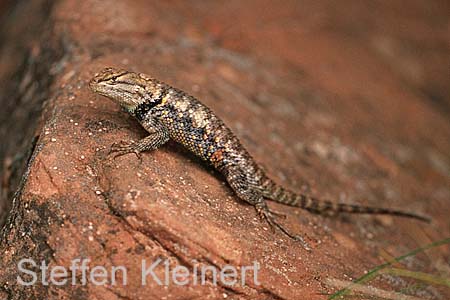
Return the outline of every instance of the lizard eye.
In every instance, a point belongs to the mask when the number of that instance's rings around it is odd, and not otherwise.
[[[117,81],[117,79],[123,76],[129,72],[126,71],[120,71],[122,72],[117,72],[111,73],[106,76],[105,76],[104,80],[110,82],[108,83],[115,84]]]
[[[121,76],[123,75],[121,74],[119,75],[113,75],[108,78],[107,77],[107,81],[111,84],[115,84],[117,83],[117,79]]]

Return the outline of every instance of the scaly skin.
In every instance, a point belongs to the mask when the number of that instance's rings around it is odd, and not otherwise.
[[[280,203],[305,209],[316,213],[335,212],[381,214],[388,214],[414,218],[424,221],[429,221],[425,217],[402,211],[345,204],[319,200],[306,195],[293,192],[285,189],[266,176],[232,132],[211,110],[196,99],[182,91],[150,77],[146,75],[113,68],[106,68],[91,80],[90,87],[94,92],[112,99],[132,114],[151,135],[135,143],[122,143],[113,145],[111,150],[116,156],[134,152],[139,156],[140,152],[157,149],[171,138],[184,146],[200,158],[208,162],[224,175],[230,186],[239,198],[254,206],[261,217],[267,220],[272,227],[276,227],[289,236],[301,240],[307,249],[306,243],[299,237],[291,234],[275,220],[273,211],[269,210],[265,200],[266,198]]]

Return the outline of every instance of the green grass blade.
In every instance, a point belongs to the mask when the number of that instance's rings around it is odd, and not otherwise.
[[[374,277],[378,275],[379,271],[389,266],[395,262],[399,262],[404,259],[408,257],[413,256],[417,254],[425,251],[431,248],[437,247],[446,244],[450,244],[450,238],[446,238],[415,249],[401,256],[397,257],[390,261],[380,265],[372,269],[368,273],[357,279],[352,283],[356,284],[360,284],[368,281]],[[345,288],[340,290],[333,294],[327,299],[331,300],[336,299],[345,295],[350,292],[352,288],[352,284],[351,284]]]
[[[383,270],[381,270],[382,273],[387,274],[398,276],[413,278],[419,280],[432,284],[438,285],[442,285],[446,286],[450,288],[450,278],[439,277],[437,276],[426,273],[414,271],[398,268],[387,268]]]

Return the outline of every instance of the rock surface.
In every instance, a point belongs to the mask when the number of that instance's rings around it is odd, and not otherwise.
[[[324,299],[336,289],[325,284],[327,278],[350,280],[390,258],[428,243],[450,236],[449,204],[450,194],[450,102],[447,4],[443,1],[427,2],[411,1],[406,8],[402,1],[366,4],[355,1],[286,1],[282,6],[276,1],[84,1],[62,0],[50,5],[45,1],[22,1],[8,14],[4,14],[0,63],[1,123],[2,198],[0,204],[0,219],[5,225],[0,243],[0,299]],[[142,164],[131,154],[111,162],[104,159],[112,142],[145,137],[145,131],[108,99],[92,94],[86,85],[92,75],[107,65],[147,73],[193,94],[214,110],[230,126],[253,155],[277,181],[297,191],[306,191],[319,197],[371,205],[402,208],[431,216],[434,223],[427,225],[410,220],[389,217],[347,216],[328,218],[275,204],[270,206],[286,214],[285,226],[303,235],[314,251],[309,252],[279,232],[272,232],[257,217],[253,208],[238,201],[219,175],[173,142],[154,152],[144,154]],[[18,262],[24,258],[68,268],[75,258],[90,258],[90,266],[124,266],[127,270],[126,284],[47,285],[40,283],[28,287],[18,284]],[[248,272],[245,286],[215,284],[210,276],[205,284],[161,287],[153,280],[141,285],[141,260],[152,262],[159,258],[168,259],[172,268],[180,264],[191,270],[196,266],[249,266],[256,260],[261,266],[257,285]],[[408,260],[408,267],[425,272],[448,272],[449,248],[445,246]],[[427,286],[415,292],[429,299],[446,299],[446,290]],[[375,285],[388,290],[402,290],[409,282],[380,278]]]

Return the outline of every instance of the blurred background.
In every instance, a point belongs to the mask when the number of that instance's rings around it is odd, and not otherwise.
[[[37,205],[36,219],[46,219],[67,212],[70,220],[90,220],[95,228],[110,217],[110,212],[90,209],[101,207],[84,173],[97,155],[94,149],[108,146],[122,134],[143,134],[142,130],[105,99],[93,95],[86,87],[88,80],[104,66],[116,66],[147,73],[195,95],[216,112],[237,134],[258,162],[262,162],[271,175],[287,186],[327,198],[374,205],[401,208],[431,216],[434,222],[431,226],[386,218],[352,218],[350,222],[341,222],[301,212],[284,211],[292,216],[290,225],[318,245],[313,259],[302,261],[303,265],[289,274],[283,264],[278,272],[267,270],[271,291],[282,299],[294,299],[299,290],[319,299],[322,285],[317,278],[359,274],[378,263],[379,256],[387,260],[417,247],[449,236],[450,192],[450,4],[448,0],[333,1],[317,0],[146,1],[0,0],[0,226],[5,223],[9,211],[23,212],[13,198],[19,199],[27,180],[26,166],[36,149],[40,151],[40,164],[50,166],[44,174],[37,164],[29,171],[36,183],[28,185],[26,200]],[[157,216],[169,227],[183,221],[185,231],[197,239],[196,230],[205,230],[204,237],[215,238],[220,235],[210,228],[230,228],[230,239],[245,236],[245,229],[228,223],[242,207],[238,206],[232,214],[223,207],[227,196],[215,178],[177,151],[159,151],[161,161],[167,159],[166,169],[157,167],[148,171],[156,178],[169,173],[175,187],[186,183],[172,174],[182,174],[195,189],[185,189],[172,210],[180,214],[166,223],[165,215]],[[73,246],[94,251],[85,237],[47,227],[47,222],[33,221],[9,224],[35,228],[21,235],[20,230],[11,234],[19,244],[30,236],[39,243],[54,235]],[[245,240],[238,246],[255,256],[275,253],[296,267],[300,262],[291,260],[306,255],[295,247],[274,246],[264,253],[251,247],[266,244],[260,240]],[[420,270],[428,268],[448,279],[448,248],[441,249],[416,260]],[[421,285],[417,290],[429,299],[445,299],[448,290]],[[384,278],[381,286],[400,290],[416,285]],[[210,207],[188,202],[206,193],[215,204]],[[14,270],[0,267],[0,300],[2,296],[2,270],[14,281]],[[295,282],[309,280],[307,285],[284,286],[287,275]],[[208,226],[197,226],[195,208],[199,210]],[[118,175],[126,179],[134,178],[136,172],[128,170]],[[109,249],[99,247],[95,255],[109,257]],[[146,295],[142,290],[131,290],[131,299]],[[246,217],[242,220],[254,219],[254,212],[249,210]],[[164,211],[166,204],[150,199]],[[216,245],[205,238],[204,247]],[[32,218],[33,214],[17,213],[24,218]],[[7,264],[13,266],[17,257],[12,257]],[[187,206],[192,218],[182,213]],[[70,180],[53,183],[70,175]],[[74,221],[74,231],[82,232]],[[103,131],[104,123],[112,127]],[[178,158],[187,163],[177,165]],[[219,296],[224,291],[214,290]]]

